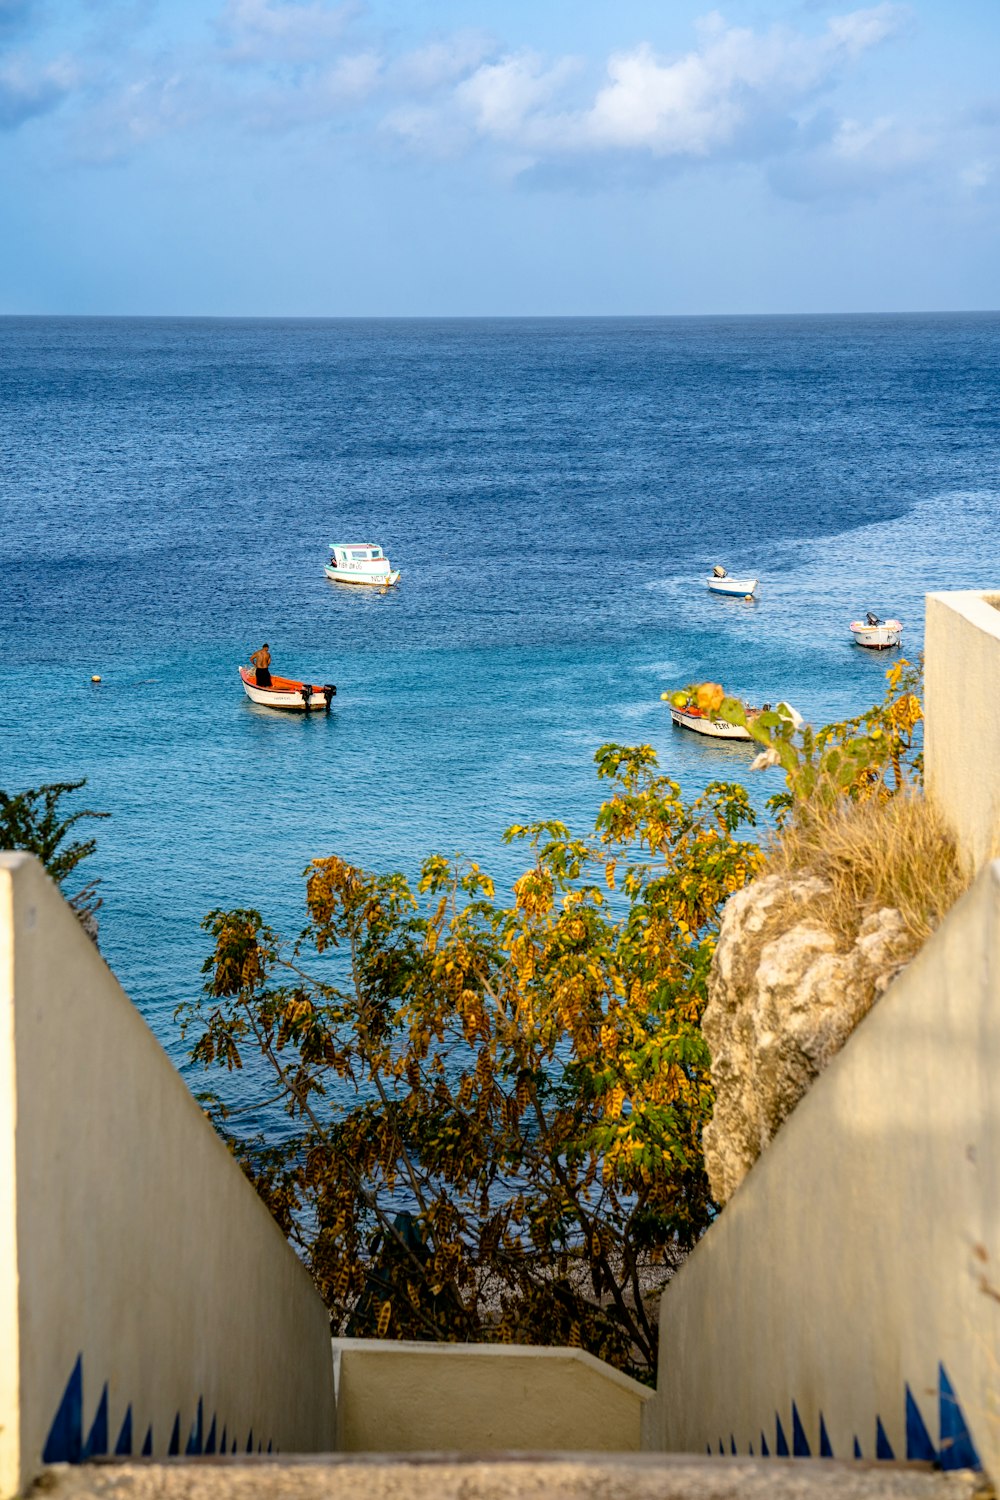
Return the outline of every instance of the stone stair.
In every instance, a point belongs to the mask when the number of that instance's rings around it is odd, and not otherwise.
[[[613,1455],[564,1454],[467,1456],[352,1454],[237,1458],[179,1459],[163,1462],[111,1461],[79,1466],[56,1465],[45,1470],[30,1493],[53,1500],[996,1500],[984,1475],[962,1470],[945,1474],[927,1465],[792,1459],[754,1459],[655,1454]]]

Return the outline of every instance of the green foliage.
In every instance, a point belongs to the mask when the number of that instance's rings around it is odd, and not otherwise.
[[[81,819],[105,819],[109,814],[85,809],[63,816],[62,799],[86,786],[86,778],[77,781],[49,784],[12,795],[0,789],[0,848],[30,852],[40,859],[54,881],[62,887],[83,860],[89,857],[97,847],[94,838],[64,843],[70,831]],[[96,913],[102,902],[97,893],[98,879],[85,883],[69,900],[82,924],[92,936],[96,935]]]
[[[813,730],[784,702],[774,710],[757,711],[725,693],[720,685],[707,682],[661,696],[677,708],[692,704],[732,724],[743,726],[764,749],[750,769],[779,766],[785,771],[787,790],[769,799],[768,807],[778,815],[779,824],[791,813],[810,807],[828,809],[844,796],[853,801],[887,797],[922,783],[922,755],[918,748],[918,727],[923,715],[920,701],[921,669],[900,658],[886,673],[887,686],[883,701],[856,718]]]
[[[722,905],[760,866],[758,847],[734,836],[755,818],[744,788],[715,782],[691,803],[660,773],[652,749],[606,745],[596,755],[598,776],[610,786],[592,834],[579,839],[555,820],[508,830],[534,856],[504,905],[480,867],[432,855],[415,890],[401,874],[371,875],[335,857],[315,859],[305,872],[308,924],[289,950],[256,910],[214,911],[204,921],[214,943],[203,1000],[182,1009],[195,1061],[253,1077],[289,1114],[288,1138],[270,1146],[239,1136],[217,1100],[213,1117],[311,1271],[339,1330],[367,1336],[578,1344],[647,1380],[654,1376],[657,1342],[654,1299],[679,1258],[702,1232],[714,1212],[702,1164],[701,1132],[713,1102],[700,1019]]]

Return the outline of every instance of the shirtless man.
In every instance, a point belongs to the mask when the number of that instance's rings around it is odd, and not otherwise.
[[[250,663],[256,668],[256,686],[271,687],[271,675],[269,670],[271,659],[268,643],[265,642],[261,648],[250,656]]]

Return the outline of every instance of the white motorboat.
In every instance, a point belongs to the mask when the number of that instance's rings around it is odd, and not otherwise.
[[[745,576],[739,577],[732,576],[718,564],[706,580],[707,588],[713,592],[730,596],[745,597],[754,595],[759,583],[758,578]]]
[[[884,649],[898,646],[901,642],[903,627],[902,622],[897,619],[882,620],[874,613],[868,611],[864,621],[852,621],[849,627],[857,644],[870,649]]]
[[[336,686],[332,684],[317,685],[268,674],[269,680],[266,684],[258,683],[255,669],[241,666],[239,672],[245,693],[253,702],[265,707],[293,712],[330,711],[332,697],[336,695]]]
[[[396,584],[401,576],[399,570],[393,570],[381,547],[371,543],[346,544],[330,543],[331,557],[325,568],[326,577],[340,583],[381,587],[388,587]]]
[[[752,737],[748,730],[743,726],[732,724],[725,720],[715,718],[693,705],[688,705],[682,708],[670,707],[670,713],[674,724],[705,736],[720,739],[750,741]],[[759,712],[746,707],[750,717]]]

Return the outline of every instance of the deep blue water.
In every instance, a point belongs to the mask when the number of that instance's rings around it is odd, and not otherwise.
[[[586,829],[600,799],[591,757],[602,741],[651,742],[688,792],[746,767],[752,750],[707,744],[670,726],[661,690],[708,676],[757,701],[787,697],[815,722],[859,712],[880,695],[886,659],[854,648],[845,625],[867,607],[903,618],[908,656],[920,649],[924,591],[1000,583],[1000,316],[450,321],[0,320],[0,630],[7,687],[0,702],[0,787],[87,775],[89,805],[110,811],[92,867],[103,878],[102,951],[176,1060],[182,1060],[172,1010],[196,992],[207,945],[198,920],[213,905],[254,904],[291,932],[301,925],[301,870],[312,855],[335,852],[372,867],[415,870],[425,852],[463,850],[509,882],[525,854],[500,843],[508,823],[555,815]],[[242,694],[235,666],[267,638],[278,670],[339,684],[332,717],[286,718],[252,707]],[[370,538],[383,545],[404,579],[388,596],[345,590],[323,577],[327,542]],[[761,574],[761,599],[752,605],[709,597],[702,580],[713,563]],[[779,785],[772,772],[753,781],[761,800]]]

